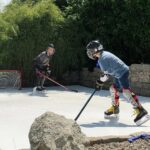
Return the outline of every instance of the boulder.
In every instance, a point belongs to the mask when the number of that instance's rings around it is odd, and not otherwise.
[[[84,150],[86,149],[84,145],[84,144],[87,140],[85,136],[81,131],[80,127],[79,126],[75,121],[70,119],[66,119],[65,117],[55,114],[51,112],[47,112],[35,119],[30,129],[29,135],[29,139],[31,147],[31,150]]]

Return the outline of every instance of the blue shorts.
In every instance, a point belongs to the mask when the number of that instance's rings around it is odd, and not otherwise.
[[[125,72],[127,73],[124,73],[122,77],[118,78],[114,78],[114,82],[113,83],[115,88],[123,90],[121,89],[129,89],[130,87],[129,82],[129,78],[128,80],[129,76],[129,71]]]

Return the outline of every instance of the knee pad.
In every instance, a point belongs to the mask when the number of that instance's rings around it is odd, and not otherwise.
[[[134,94],[136,93],[134,93],[129,89],[123,89],[123,93],[124,97],[125,97],[130,101],[133,106],[138,107],[139,106],[139,102],[137,96]]]

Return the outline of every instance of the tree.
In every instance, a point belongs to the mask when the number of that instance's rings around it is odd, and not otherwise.
[[[81,43],[82,43],[83,31],[81,34],[80,32],[82,29],[80,22],[70,19],[64,18],[62,13],[60,9],[54,4],[53,0],[46,0],[38,2],[34,5],[28,2],[23,2],[13,1],[13,3],[7,7],[4,13],[0,14],[2,19],[5,23],[1,24],[4,31],[5,38],[2,42],[3,37],[0,35],[0,49],[2,53],[0,53],[0,60],[1,60],[0,64],[1,68],[6,69],[18,69],[23,71],[24,85],[32,84],[33,81],[32,62],[33,59],[37,54],[46,49],[49,42],[53,42],[56,48],[56,52],[55,57],[51,65],[54,69],[53,70],[53,74],[60,79],[63,73],[69,70],[77,70],[81,69],[84,63],[85,53],[84,49]]]
[[[67,0],[54,0],[54,1],[58,7],[62,10],[64,10],[68,5],[68,4]]]
[[[15,3],[10,4],[6,9],[4,13],[0,14],[0,23],[1,21],[0,28],[2,32],[3,30],[3,34],[0,34],[0,44],[1,42],[0,49],[1,51],[0,56],[1,60],[0,64],[1,68],[8,69],[18,69],[22,71],[23,71],[23,73],[26,85],[30,83],[33,81],[32,70],[32,61],[35,56],[40,52],[43,50],[45,50],[49,42],[51,41],[55,43],[58,37],[58,31],[61,25],[64,21],[63,17],[61,14],[60,10],[54,5],[52,0],[48,0],[46,1],[42,1],[36,4],[31,6],[26,3],[21,4]]]
[[[150,59],[147,57],[150,57],[150,36],[148,36],[150,32],[150,27],[149,29],[150,21],[150,1],[148,0],[139,1],[135,0],[129,1],[131,0],[96,0],[90,1],[92,0],[86,0],[83,5],[79,15],[80,20],[82,20],[82,23],[87,32],[88,32],[87,41],[91,39],[98,39],[103,43],[105,48],[109,50],[111,50],[115,53],[130,65],[130,64],[135,63],[150,63]]]

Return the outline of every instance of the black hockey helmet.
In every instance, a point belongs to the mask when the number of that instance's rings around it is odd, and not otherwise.
[[[49,43],[48,46],[48,48],[54,48],[55,50],[54,44],[53,43]]]
[[[93,56],[94,54],[103,50],[103,45],[101,44],[100,43],[98,40],[94,40],[90,42],[89,42],[87,46],[86,45],[87,52],[87,56],[91,59],[95,60],[95,58]]]

